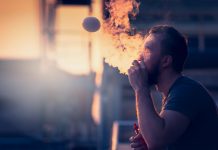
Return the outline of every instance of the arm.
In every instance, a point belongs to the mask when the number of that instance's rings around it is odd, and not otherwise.
[[[168,110],[164,111],[163,111],[159,114],[156,112],[151,98],[149,93],[144,90],[140,91],[136,91],[136,102],[137,116],[141,132],[150,150],[151,149],[157,149],[162,148],[169,144],[173,142],[180,136],[183,134],[189,123],[189,119],[185,116],[182,114],[175,111]]]
[[[141,132],[141,133],[147,144],[149,149],[153,149],[162,148],[170,143],[174,141],[180,136],[183,134],[189,123],[189,119],[185,116],[182,114],[175,111],[169,111],[171,110],[164,111],[159,114],[156,112],[153,103],[152,99],[151,99],[149,87],[147,83],[147,74],[146,69],[144,64],[140,64],[136,61],[134,61],[133,66],[128,70],[130,83],[133,88],[135,92],[136,100],[136,104],[137,116],[139,125]]]

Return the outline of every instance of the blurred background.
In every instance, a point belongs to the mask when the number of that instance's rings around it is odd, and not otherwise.
[[[101,21],[109,16],[108,12],[105,8],[105,2],[109,2],[109,0],[0,0],[0,149],[7,150],[31,150],[62,150],[67,149],[80,150],[129,149],[128,144],[128,139],[130,135],[134,134],[132,126],[136,119],[134,94],[129,84],[127,76],[119,73],[118,69],[110,67],[104,60],[101,54],[105,49],[101,41],[104,40],[99,31],[94,33],[89,33],[82,28],[82,22],[85,17],[90,16],[94,16],[100,19]],[[139,15],[130,23],[137,29],[143,31],[154,25],[161,24],[169,24],[174,26],[180,31],[185,34],[188,39],[189,51],[189,56],[183,73],[201,82],[207,87],[218,105],[218,4],[218,0],[141,0]],[[152,95],[160,108],[161,94],[153,90]]]

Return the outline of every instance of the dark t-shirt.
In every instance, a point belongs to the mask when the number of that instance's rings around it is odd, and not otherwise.
[[[175,142],[168,146],[168,150],[218,150],[218,118],[216,105],[212,98],[208,93],[206,89],[199,83],[187,77],[181,76],[183,77],[178,78],[175,82],[170,89],[165,106],[163,106],[163,110],[171,110],[179,112],[186,116],[190,119],[190,123],[188,127],[182,136],[178,138]]]

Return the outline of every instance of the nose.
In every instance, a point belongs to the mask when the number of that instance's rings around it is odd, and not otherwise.
[[[137,60],[139,61],[143,61],[144,59],[143,60],[143,56],[144,55],[140,54]]]

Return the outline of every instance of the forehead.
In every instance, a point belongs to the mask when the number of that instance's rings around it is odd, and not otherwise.
[[[162,41],[161,35],[155,34],[151,34],[147,36],[144,41],[144,49],[147,49],[153,51],[160,51],[161,47],[161,39]]]

